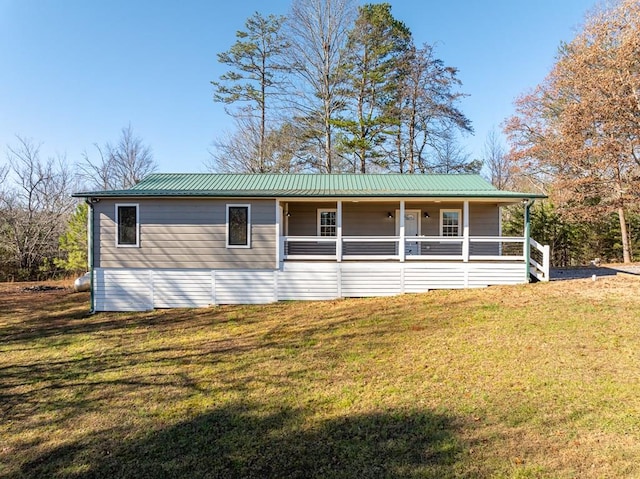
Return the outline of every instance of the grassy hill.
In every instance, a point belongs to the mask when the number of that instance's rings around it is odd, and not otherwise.
[[[282,303],[264,306],[226,306],[207,309],[88,315],[88,296],[63,290],[25,291],[22,284],[0,284],[0,477],[219,478],[552,478],[640,477],[640,279],[620,277],[462,291],[441,291],[388,298]]]

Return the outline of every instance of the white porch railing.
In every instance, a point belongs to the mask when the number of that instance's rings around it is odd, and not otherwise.
[[[421,236],[405,238],[404,249],[399,248],[401,239],[397,236],[345,236],[341,238],[341,247],[337,248],[339,239],[335,237],[301,236],[282,236],[280,249],[283,260],[388,260],[407,261],[450,260],[460,261],[481,260],[526,261],[526,242],[524,237],[455,237]],[[464,248],[466,240],[469,246]]]
[[[529,270],[530,274],[539,280],[545,282],[550,280],[550,249],[549,245],[542,245],[533,239],[530,239],[530,247]]]

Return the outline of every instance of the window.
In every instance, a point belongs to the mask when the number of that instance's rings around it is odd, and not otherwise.
[[[460,236],[461,234],[460,220],[461,216],[461,210],[457,209],[451,209],[447,210],[440,210],[440,235],[444,237],[451,237]]]
[[[317,232],[318,236],[331,237],[337,236],[336,209],[318,209]]]
[[[139,246],[139,229],[138,206],[137,204],[116,204],[116,222],[117,226],[116,241],[116,245],[119,247],[135,247]]]
[[[250,248],[250,205],[227,205],[227,248]]]

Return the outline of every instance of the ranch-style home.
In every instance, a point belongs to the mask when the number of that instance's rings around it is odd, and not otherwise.
[[[314,300],[424,292],[432,289],[481,287],[529,282],[530,278],[549,280],[548,249],[529,237],[529,205],[542,195],[499,190],[477,175],[325,174],[152,174],[130,189],[76,193],[89,204],[89,252],[92,287],[92,311],[121,311],[228,304],[265,303],[281,300]],[[501,207],[517,204],[525,210],[525,225],[521,237],[504,237],[501,233]]]

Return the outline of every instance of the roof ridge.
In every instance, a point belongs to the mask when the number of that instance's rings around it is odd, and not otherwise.
[[[336,177],[343,177],[348,176],[359,177],[376,176],[380,177],[391,176],[414,178],[439,176],[440,177],[461,177],[466,176],[483,178],[481,174],[475,173],[401,173],[397,172],[377,173],[353,173],[349,172],[339,173],[302,173],[298,172],[290,173],[264,172],[266,173],[248,173],[234,172],[224,173],[202,172],[154,172],[143,178],[143,180],[152,176],[257,176],[300,176],[311,177],[315,176]]]

